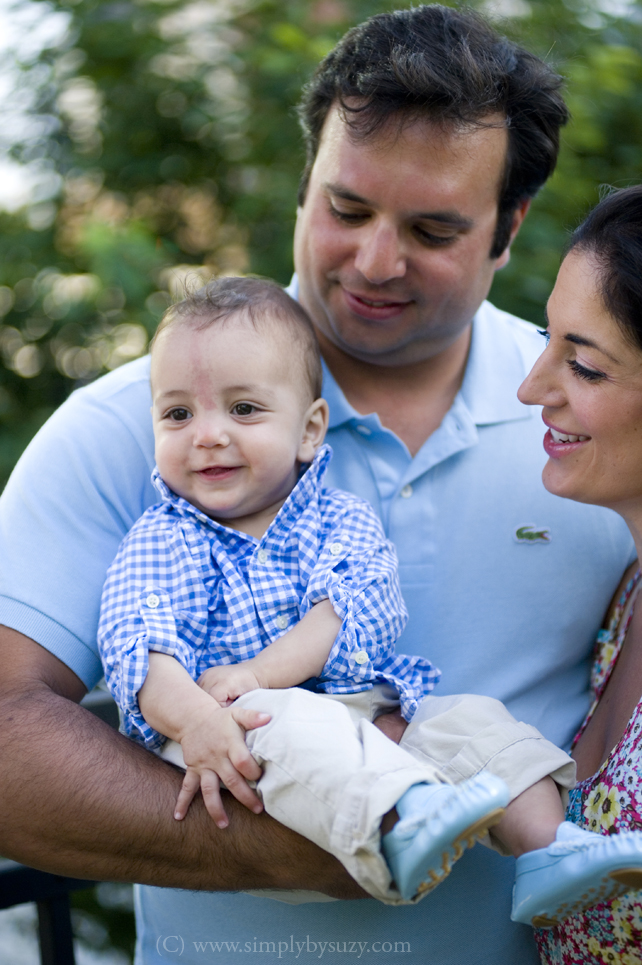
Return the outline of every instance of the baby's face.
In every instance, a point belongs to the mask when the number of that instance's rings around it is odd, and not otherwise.
[[[271,326],[267,318],[257,329],[243,316],[233,316],[198,332],[188,324],[171,325],[154,345],[151,375],[156,462],[162,477],[170,489],[216,520],[260,538],[296,483],[299,463],[310,462],[323,439],[327,420],[325,403],[320,400],[310,404],[309,392],[302,384],[302,366],[293,363],[286,329],[277,321]]]

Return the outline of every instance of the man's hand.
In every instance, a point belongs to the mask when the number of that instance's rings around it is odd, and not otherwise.
[[[212,667],[202,673],[197,681],[198,685],[209,694],[223,707],[228,707],[238,697],[246,693],[263,687],[252,667],[253,660],[238,664],[221,665]]]
[[[237,707],[221,707],[213,699],[210,707],[200,707],[196,713],[191,715],[181,735],[181,745],[187,770],[177,801],[174,816],[178,820],[182,820],[200,786],[207,811],[220,829],[226,828],[229,823],[220,795],[220,781],[248,809],[257,814],[262,811],[263,806],[255,791],[249,786],[248,781],[258,781],[261,775],[261,769],[250,753],[245,743],[245,730],[268,723],[270,715],[260,714]]]

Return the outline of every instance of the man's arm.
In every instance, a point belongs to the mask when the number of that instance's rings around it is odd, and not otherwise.
[[[135,881],[160,886],[207,890],[236,890],[250,888],[309,889],[346,899],[366,896],[333,857],[263,814],[254,815],[227,794],[225,802],[231,825],[221,832],[207,813],[199,796],[183,823],[173,820],[173,808],[183,779],[181,773],[117,733],[77,704],[86,690],[74,673],[45,649],[16,631],[0,626],[0,774],[0,854],[41,869],[65,875],[116,881]]]

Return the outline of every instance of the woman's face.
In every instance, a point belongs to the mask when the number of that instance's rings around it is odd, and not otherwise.
[[[517,393],[522,403],[543,405],[542,418],[548,429],[544,437],[544,447],[549,457],[542,476],[546,489],[557,495],[579,501],[610,507],[626,517],[642,509],[642,351],[631,343],[605,308],[598,290],[598,268],[591,255],[571,251],[562,264],[557,281],[548,303],[548,346]]]

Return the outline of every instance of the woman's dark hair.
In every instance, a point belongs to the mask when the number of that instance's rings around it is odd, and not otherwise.
[[[150,345],[152,351],[161,334],[169,328],[181,323],[190,325],[198,330],[202,330],[236,315],[244,315],[258,328],[267,324],[279,323],[288,331],[290,356],[294,364],[300,361],[303,371],[303,378],[307,380],[313,401],[321,396],[323,374],[319,346],[313,326],[306,311],[276,282],[255,277],[228,277],[217,278],[190,294],[181,301],[167,309],[160,322]]]
[[[402,123],[420,118],[451,125],[480,125],[494,113],[504,116],[509,143],[499,200],[498,221],[490,257],[499,257],[509,243],[513,213],[521,202],[534,196],[554,170],[559,148],[559,130],[569,116],[560,92],[562,81],[542,60],[498,34],[482,17],[469,10],[458,10],[434,4],[378,15],[350,30],[320,64],[304,91],[298,111],[308,156],[299,187],[299,203],[303,204],[326,117],[333,104],[339,105],[354,137],[369,138],[394,118]]]
[[[600,294],[607,312],[619,323],[624,333],[634,345],[642,350],[642,185],[614,191],[603,198],[572,235],[567,252],[578,251],[592,256],[598,264]]]

